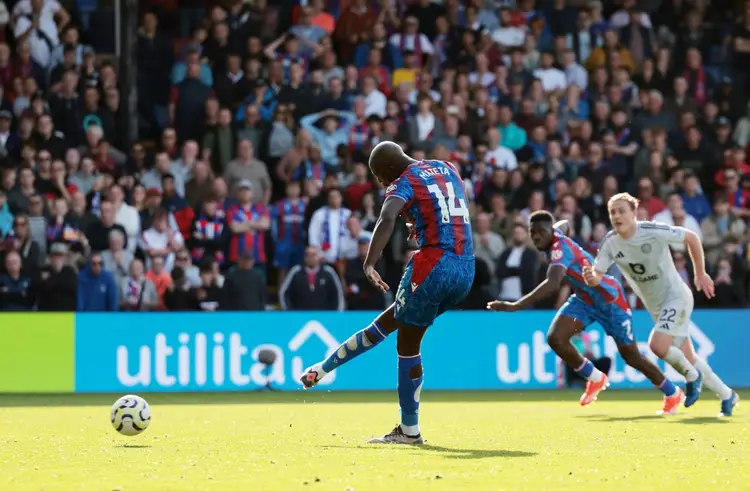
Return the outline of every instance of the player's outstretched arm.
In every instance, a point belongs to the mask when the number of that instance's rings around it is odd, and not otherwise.
[[[382,254],[392,235],[398,216],[403,208],[405,201],[401,198],[397,196],[389,196],[384,202],[380,215],[373,232],[368,251],[364,264],[364,270],[368,280],[383,291],[387,291],[389,287],[381,278],[375,269],[375,265]]]
[[[694,271],[694,283],[697,290],[703,292],[706,297],[710,299],[714,297],[714,283],[712,279],[707,273],[705,267],[705,258],[702,243],[700,237],[693,231],[686,229],[684,231],[684,242],[687,248],[693,263]]]
[[[548,269],[546,279],[539,284],[535,289],[515,302],[506,302],[498,300],[488,303],[487,308],[490,310],[511,312],[523,309],[536,303],[546,298],[559,291],[566,273],[566,269],[563,265],[553,264]]]

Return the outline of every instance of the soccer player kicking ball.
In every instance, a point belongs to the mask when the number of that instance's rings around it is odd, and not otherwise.
[[[381,142],[372,151],[368,164],[374,176],[388,187],[379,219],[374,230],[364,267],[367,278],[384,292],[390,289],[373,267],[389,241],[399,214],[412,224],[420,249],[408,263],[397,291],[394,304],[380,314],[370,326],[354,334],[323,361],[306,369],[300,380],[306,389],[314,386],[327,374],[382,342],[391,333],[397,330],[398,374],[398,395],[402,422],[382,438],[374,438],[368,443],[420,444],[424,442],[419,428],[418,413],[423,377],[420,349],[422,339],[427,329],[439,315],[459,303],[469,294],[474,278],[474,259],[470,218],[461,178],[453,164],[441,161],[417,161],[405,155],[400,146],[391,142]]]
[[[660,358],[667,362],[686,378],[686,408],[695,403],[704,384],[721,399],[721,410],[719,416],[731,416],[734,408],[739,402],[738,394],[722,382],[705,360],[700,359],[695,352],[689,333],[690,317],[694,304],[693,295],[677,271],[669,250],[669,244],[685,244],[693,262],[695,287],[709,299],[714,296],[714,282],[706,272],[703,250],[700,239],[695,233],[684,228],[645,221],[636,221],[637,200],[626,192],[613,196],[608,203],[609,214],[613,229],[605,236],[594,264],[584,268],[584,278],[588,286],[597,287],[607,277],[603,273],[614,263],[618,266],[655,321],[649,342],[651,350]]]
[[[553,215],[545,211],[536,211],[530,217],[530,236],[536,248],[544,253],[550,261],[546,279],[531,292],[515,302],[494,301],[487,304],[489,310],[512,312],[529,306],[559,291],[564,278],[575,292],[560,309],[552,322],[547,338],[550,347],[564,362],[587,381],[585,391],[580,400],[581,406],[587,406],[596,400],[600,392],[609,386],[608,376],[595,368],[591,361],[581,356],[571,342],[571,337],[597,321],[614,340],[622,357],[627,364],[644,374],[664,395],[663,406],[660,413],[670,414],[675,412],[685,396],[682,390],[676,386],[661,372],[659,368],[640,353],[632,332],[632,316],[621,285],[615,278],[604,275],[596,286],[589,286],[584,282],[583,269],[590,265],[593,258],[577,244],[564,234],[568,226],[566,221],[554,223]]]

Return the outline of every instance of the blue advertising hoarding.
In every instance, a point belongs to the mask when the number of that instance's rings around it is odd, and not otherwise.
[[[276,351],[277,360],[269,372],[271,384],[286,391],[299,389],[298,378],[306,367],[318,361],[352,334],[372,322],[375,314],[354,312],[286,313],[265,312],[261,313],[200,313],[77,314],[75,329],[75,392],[127,392],[242,391],[264,385],[266,381],[265,367],[256,360],[261,348]],[[546,311],[531,311],[522,313],[454,312],[443,315],[425,336],[423,347],[426,387],[438,390],[544,389],[557,387],[559,362],[546,344],[546,330],[555,313]],[[745,353],[750,344],[749,311],[699,311],[694,313],[692,335],[698,353],[709,360],[715,371],[731,386],[750,387],[750,358]],[[396,386],[395,334],[387,341],[328,376],[321,384],[323,390],[390,390]],[[593,325],[590,330],[596,351],[616,359],[610,376],[614,388],[646,388],[650,385],[643,375],[627,367],[617,354],[614,343]],[[646,312],[634,312],[635,333],[643,351],[656,360],[645,345],[652,323]],[[666,373],[675,380],[681,379],[670,367]]]

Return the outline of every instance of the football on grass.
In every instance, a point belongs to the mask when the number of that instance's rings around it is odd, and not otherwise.
[[[150,407],[144,399],[136,395],[125,395],[116,401],[112,407],[111,412],[111,422],[116,431],[123,435],[130,436],[138,435],[147,429],[150,423],[151,417]]]

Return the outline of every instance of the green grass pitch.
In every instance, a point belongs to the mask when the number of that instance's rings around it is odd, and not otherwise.
[[[654,415],[662,400],[658,391],[606,391],[591,408],[579,408],[577,391],[541,392],[423,393],[421,411],[422,428],[428,443],[422,447],[365,445],[367,438],[388,432],[399,419],[395,393],[332,393],[314,390],[305,392],[186,395],[145,395],[152,407],[152,426],[143,434],[130,438],[118,435],[109,424],[109,408],[118,396],[0,396],[0,490],[128,491],[283,490],[540,490],[750,490],[750,411],[738,406],[733,419],[716,419],[720,404],[708,391],[695,407],[668,418]],[[749,390],[740,395],[750,403]]]

